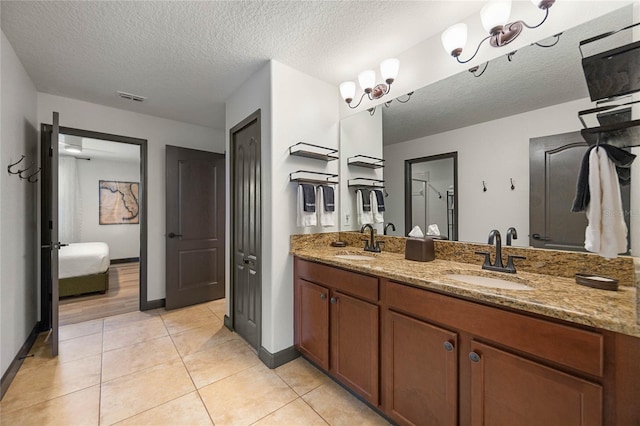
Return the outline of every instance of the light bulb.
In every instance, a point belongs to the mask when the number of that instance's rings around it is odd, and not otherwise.
[[[450,27],[442,33],[441,38],[442,43],[444,48],[447,53],[454,56],[458,56],[466,44],[467,38],[467,25],[463,23],[459,23],[454,25]]]
[[[386,83],[390,84],[394,81],[397,76],[399,69],[399,60],[395,58],[391,58],[385,60],[381,62],[380,67],[381,76]]]
[[[340,89],[340,93],[343,99],[348,103],[350,103],[353,99],[355,95],[356,87],[356,86],[355,82],[351,81],[346,81],[342,83],[341,83],[339,87]]]
[[[511,0],[492,0],[481,9],[481,20],[483,26],[487,32],[493,35],[492,31],[497,27],[503,27],[508,22],[511,10]]]
[[[371,70],[367,70],[360,73],[358,77],[359,84],[362,90],[368,93],[370,93],[375,84],[375,71]]]

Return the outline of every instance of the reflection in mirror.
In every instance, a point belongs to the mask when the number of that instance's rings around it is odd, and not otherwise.
[[[532,233],[547,238],[547,230],[530,230],[530,143],[533,139],[579,132],[583,127],[578,117],[579,112],[596,106],[589,98],[578,47],[580,41],[602,33],[623,28],[633,22],[633,7],[627,6],[564,32],[555,47],[543,48],[535,44],[490,61],[484,74],[477,78],[467,70],[416,91],[408,104],[392,102],[388,108],[378,108],[374,115],[382,114],[383,152],[385,161],[384,178],[388,194],[385,220],[396,224],[400,234],[411,227],[413,219],[405,211],[405,161],[456,151],[458,155],[458,186],[455,192],[458,230],[457,237],[461,241],[486,243],[490,229],[499,229],[503,234],[509,227],[516,227],[519,238],[512,243],[517,246],[533,246]],[[640,250],[640,213],[640,196],[632,190],[628,213],[631,249]],[[627,31],[601,41],[601,45],[591,48],[601,51],[632,42],[634,33]],[[553,182],[570,198],[575,192],[577,176]],[[632,182],[640,182],[640,160],[632,169]],[[584,154],[583,150],[569,160],[579,164]],[[560,201],[567,211],[571,209],[571,199]],[[560,248],[561,244],[545,244],[551,248]],[[638,119],[638,112],[634,108],[633,117]],[[547,194],[555,202],[556,194]],[[369,112],[365,111],[357,115],[368,116]]]
[[[444,239],[457,240],[457,203],[456,198],[457,176],[457,152],[413,159],[405,161],[405,236],[417,225],[423,233]]]

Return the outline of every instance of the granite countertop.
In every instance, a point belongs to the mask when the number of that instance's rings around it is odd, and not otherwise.
[[[418,262],[406,260],[403,254],[386,252],[378,253],[369,253],[355,247],[336,248],[330,247],[292,249],[292,254],[304,259],[363,273],[382,277],[419,287],[469,299],[538,314],[571,322],[640,337],[640,326],[637,321],[636,304],[636,288],[629,286],[620,286],[618,291],[611,291],[595,289],[576,284],[574,279],[524,272],[509,274],[482,270],[480,264],[476,265],[443,260],[436,260],[429,262]],[[455,274],[477,275],[507,280],[525,284],[533,288],[532,290],[509,290],[483,287],[464,283],[445,276]],[[340,254],[356,254],[370,256],[371,260],[351,260],[334,257]]]

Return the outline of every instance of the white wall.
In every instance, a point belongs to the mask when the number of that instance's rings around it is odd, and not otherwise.
[[[262,178],[262,251],[261,255],[262,277],[262,345],[268,352],[275,353],[293,345],[293,282],[292,259],[289,253],[289,234],[304,232],[336,232],[338,228],[310,228],[304,229],[296,227],[296,185],[289,182],[289,173],[299,169],[306,169],[338,173],[337,162],[324,163],[316,160],[289,156],[288,147],[300,141],[304,141],[333,148],[338,148],[338,105],[336,101],[336,88],[275,61],[271,61],[251,77],[226,102],[227,151],[231,149],[228,133],[230,129],[257,109],[261,109]],[[231,166],[227,164],[227,184]],[[228,219],[226,232],[230,234],[230,224]],[[227,290],[231,286],[227,276]],[[229,201],[227,213],[229,218]]]
[[[272,354],[293,345],[293,259],[289,253],[289,235],[302,232],[296,225],[296,205],[297,185],[289,182],[289,172],[301,169],[307,169],[337,174],[339,166],[336,161],[325,163],[304,158],[289,156],[288,147],[300,141],[304,141],[332,148],[339,148],[339,116],[336,98],[336,87],[272,60],[272,156],[271,160],[272,180],[270,191],[272,202],[272,236],[269,247],[272,253],[272,266],[271,277],[264,280],[267,284],[263,290],[263,306],[268,303],[267,316],[263,311],[263,346]],[[338,232],[338,227],[324,228],[316,227],[312,232]],[[336,203],[336,212],[339,212],[339,203]]]
[[[148,209],[147,215],[148,225],[148,273],[147,277],[148,293],[148,301],[165,298],[165,145],[171,145],[220,153],[224,151],[224,136],[222,131],[185,123],[127,111],[38,92],[38,123],[50,123],[53,110],[60,112],[60,126],[144,139],[147,139]]]
[[[360,230],[362,225],[358,224],[356,213],[356,199],[355,188],[348,188],[348,181],[359,177],[384,180],[383,168],[373,169],[347,165],[348,158],[358,155],[365,155],[378,158],[383,158],[382,144],[382,112],[379,108],[372,117],[367,111],[342,119],[340,126],[340,199],[342,207],[340,211],[341,231]],[[383,224],[379,224],[374,227],[382,233]],[[387,203],[388,197],[385,201],[385,207],[388,208]],[[382,215],[387,219],[386,212]]]
[[[4,374],[21,347],[25,342],[38,319],[38,295],[39,284],[38,267],[36,262],[38,250],[36,212],[37,184],[31,184],[3,170],[0,175],[0,376]],[[20,164],[21,167],[33,161],[39,163],[37,156],[37,118],[36,89],[3,32],[0,47],[0,94],[1,99],[0,114],[0,162],[3,168],[19,159],[22,154],[28,158]]]
[[[521,236],[529,235],[529,139],[538,137],[577,131],[582,127],[577,117],[578,111],[591,107],[590,99],[582,99],[447,132],[384,147],[385,173],[389,189],[389,206],[387,219],[395,224],[398,229],[404,229],[404,161],[407,159],[458,151],[458,189],[459,241],[485,242],[490,229],[506,230],[509,226],[515,226]],[[515,245],[528,245],[528,238],[513,241]],[[510,190],[510,178],[514,178],[515,190]],[[482,192],[482,181],[486,182],[488,192]]]
[[[140,224],[99,225],[99,180],[109,180],[131,182],[140,182],[140,166],[139,161],[117,161],[96,159],[94,158],[90,161],[77,160],[77,166],[79,181],[79,188],[81,200],[81,216],[78,230],[79,242],[89,242],[100,241],[108,244],[111,259],[122,259],[140,257]]]

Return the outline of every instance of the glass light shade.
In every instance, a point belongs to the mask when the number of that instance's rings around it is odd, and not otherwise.
[[[511,10],[511,0],[492,0],[481,9],[481,19],[484,29],[489,33],[494,28],[498,26],[503,26],[508,22]]]
[[[367,70],[360,73],[358,76],[359,85],[364,92],[368,89],[372,89],[375,85],[375,71],[371,70]]]
[[[442,33],[441,38],[442,43],[445,50],[450,55],[454,50],[459,49],[463,49],[466,44],[467,38],[467,25],[463,23],[459,23],[454,25],[450,27]]]
[[[399,60],[395,58],[386,59],[380,63],[380,70],[382,78],[385,81],[389,79],[394,80],[397,76],[399,69]]]
[[[354,98],[356,89],[356,85],[355,82],[351,81],[346,81],[342,83],[341,83],[339,87],[341,96],[345,100]]]

